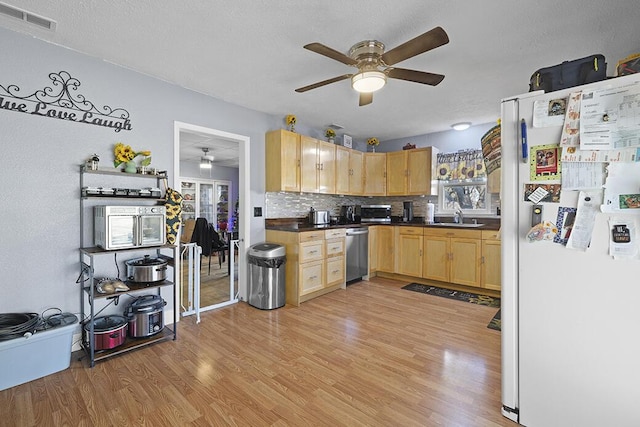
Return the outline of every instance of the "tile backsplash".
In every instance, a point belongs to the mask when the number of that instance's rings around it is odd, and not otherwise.
[[[316,210],[329,210],[333,216],[339,215],[340,206],[345,205],[357,204],[361,205],[378,204],[390,204],[392,208],[392,216],[402,216],[403,202],[411,200],[414,204],[414,216],[420,216],[424,217],[426,214],[426,205],[430,201],[437,205],[437,196],[372,197],[352,196],[343,196],[307,193],[285,193],[267,192],[265,199],[266,212],[265,219],[286,218],[299,218],[307,216],[311,206]]]
[[[436,207],[436,215],[438,215],[438,196],[432,196],[373,197],[353,196],[346,196],[306,193],[271,192],[267,192],[265,196],[265,219],[288,218],[301,218],[307,216],[311,206],[316,210],[329,210],[332,216],[339,216],[340,206],[355,204],[363,205],[378,204],[391,204],[392,216],[402,216],[403,206],[403,201],[413,201],[414,207],[414,217],[426,217],[427,204],[430,200]],[[499,205],[499,194],[492,194],[491,206],[494,213]]]

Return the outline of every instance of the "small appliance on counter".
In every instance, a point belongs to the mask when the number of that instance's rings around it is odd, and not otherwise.
[[[402,218],[403,222],[409,222],[413,221],[413,202],[411,201],[404,201],[403,204],[403,216]]]
[[[326,210],[316,210],[311,206],[309,213],[309,224],[314,225],[328,225],[330,222],[330,211]]]
[[[361,223],[361,205],[342,205],[340,208],[339,224],[357,224]]]
[[[361,205],[361,223],[391,223],[391,205]]]
[[[159,333],[164,328],[163,317],[163,311],[166,303],[160,295],[154,295],[150,294],[141,296],[134,299],[125,309],[124,314],[128,321],[128,335],[133,338],[147,337]]]

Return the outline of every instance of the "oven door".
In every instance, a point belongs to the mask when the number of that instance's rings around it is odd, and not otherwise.
[[[134,247],[136,246],[137,226],[137,216],[133,215],[109,215],[107,218],[106,243],[106,249],[114,249]]]
[[[139,218],[139,236],[137,244],[139,246],[156,246],[165,244],[166,240],[166,221],[164,215],[141,215]]]

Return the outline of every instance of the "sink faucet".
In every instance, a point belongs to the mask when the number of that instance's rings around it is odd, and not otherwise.
[[[455,202],[454,209],[454,222],[456,223],[463,224],[463,219],[464,217],[463,212],[458,202]]]

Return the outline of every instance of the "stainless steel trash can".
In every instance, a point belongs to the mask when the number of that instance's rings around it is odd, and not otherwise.
[[[256,308],[269,310],[281,307],[285,305],[285,271],[284,266],[286,262],[285,247],[278,244],[264,242],[250,246],[248,253],[248,303]]]

